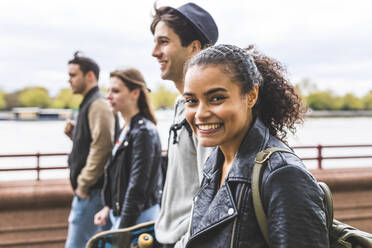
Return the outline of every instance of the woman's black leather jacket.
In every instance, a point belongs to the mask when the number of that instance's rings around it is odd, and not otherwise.
[[[200,247],[204,248],[211,247],[215,248],[242,247],[254,248],[259,247],[268,247],[259,228],[253,207],[251,189],[251,175],[255,157],[258,152],[269,147],[279,147],[288,148],[284,143],[269,134],[268,128],[257,118],[244,138],[227,177],[221,188],[219,186],[221,175],[221,167],[223,163],[223,154],[217,147],[206,162],[201,188],[194,199],[194,203],[190,233],[190,239],[185,247]],[[306,170],[301,160],[292,154],[278,152],[272,155],[264,172],[261,185],[261,195],[268,222],[270,248],[288,247],[297,248],[318,248],[329,247],[325,208],[324,195],[313,176]]]
[[[159,196],[158,177],[160,170],[161,144],[155,124],[139,114],[131,118],[130,128],[127,132],[124,139],[115,154],[108,163],[105,168],[105,184],[103,190],[103,195],[105,204],[114,210],[114,215],[122,217],[120,228],[131,226],[135,224],[142,211],[156,204]]]

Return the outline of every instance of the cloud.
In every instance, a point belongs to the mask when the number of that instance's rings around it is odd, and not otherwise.
[[[80,50],[97,61],[101,67],[101,84],[107,85],[109,72],[121,66],[133,66],[142,71],[150,87],[154,88],[161,82],[159,68],[155,59],[151,57],[153,38],[149,29],[153,5],[153,1],[89,1],[57,0],[53,1],[35,0],[1,0],[0,5],[2,12],[0,19],[0,67],[0,88],[11,91],[30,85],[41,85],[48,88],[53,93],[66,86],[67,76],[67,61],[71,58],[74,51]],[[276,1],[249,1],[241,0],[221,1],[205,0],[195,2],[210,11],[219,27],[220,35],[218,43],[230,43],[242,46],[254,43],[266,54],[282,61],[287,67],[292,79],[310,78],[313,82],[340,92],[369,92],[370,86],[366,83],[371,81],[372,27],[372,17],[369,12],[372,5],[369,1],[323,0],[303,1],[286,0]],[[169,0],[160,2],[161,5],[170,4],[177,7],[187,1]],[[360,87],[348,87],[354,83]]]

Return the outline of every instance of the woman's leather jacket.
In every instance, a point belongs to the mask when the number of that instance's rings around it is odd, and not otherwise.
[[[155,125],[150,121],[139,114],[132,117],[129,129],[115,154],[108,163],[105,168],[105,184],[103,190],[103,195],[105,204],[114,210],[114,215],[122,217],[120,228],[131,226],[135,224],[142,211],[156,204],[159,196],[158,177],[160,170],[161,146],[159,136]]]
[[[217,147],[206,162],[201,188],[194,199],[194,203],[190,233],[190,238],[186,247],[214,248],[243,247],[255,248],[260,247],[268,247],[259,228],[253,208],[251,186],[251,175],[255,157],[258,152],[269,147],[279,147],[288,148],[285,144],[270,134],[268,128],[257,118],[243,140],[226,179],[220,189],[221,168],[223,161],[223,154]],[[325,208],[324,195],[312,175],[308,172],[300,159],[293,155],[279,152],[272,155],[263,174],[262,181],[260,188],[264,207],[267,217],[270,244],[270,248],[284,247],[301,248],[318,248],[329,247]]]

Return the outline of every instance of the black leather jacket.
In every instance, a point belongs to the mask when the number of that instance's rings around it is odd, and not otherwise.
[[[251,189],[251,174],[256,154],[268,147],[279,147],[288,148],[281,141],[269,134],[269,129],[257,118],[244,138],[228,175],[221,188],[218,188],[221,176],[221,167],[223,163],[223,155],[219,148],[216,148],[205,164],[204,177],[200,190],[195,197],[190,234],[191,235],[186,247],[211,247],[215,248],[240,247],[254,248],[259,247],[268,247],[259,228],[253,208]],[[284,247],[301,248],[318,248],[329,247],[324,199],[324,195],[313,177],[305,168],[301,160],[291,154],[278,152],[272,155],[264,172],[261,185],[261,195],[268,221],[270,248]]]
[[[157,204],[159,191],[158,187],[158,176],[160,172],[160,168],[161,146],[159,136],[155,125],[150,121],[139,114],[131,118],[130,128],[127,132],[124,139],[118,149],[105,168],[105,182],[103,190],[103,196],[106,205],[113,209],[116,216],[122,215],[120,228],[131,226],[135,224],[142,211],[156,204]]]

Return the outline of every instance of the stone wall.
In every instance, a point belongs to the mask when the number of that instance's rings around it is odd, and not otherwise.
[[[72,198],[72,192],[68,180],[43,180],[41,181],[32,181],[0,182],[0,247],[21,247],[25,248],[30,247],[64,247],[64,244],[67,232],[67,223],[68,215]],[[345,169],[313,170],[312,172],[319,181],[326,182],[330,187],[333,193],[335,213],[335,218],[365,231],[372,233],[372,168],[358,168],[356,169]]]
[[[40,181],[28,181],[6,182],[0,182],[0,247],[23,247],[21,248],[35,247],[46,248],[63,247],[67,233],[67,221],[72,198],[72,193],[68,180],[44,180]]]

